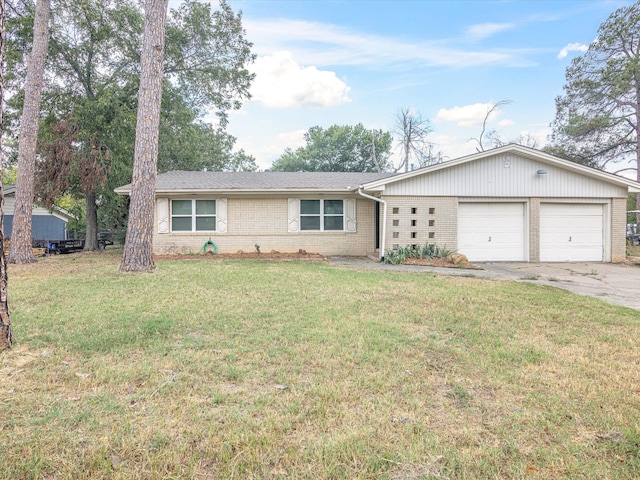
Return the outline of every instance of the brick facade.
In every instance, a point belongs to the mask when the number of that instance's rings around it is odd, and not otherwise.
[[[624,261],[626,258],[626,228],[627,216],[626,212],[627,206],[627,202],[626,198],[612,198],[611,213],[611,262],[618,263]]]
[[[240,250],[247,252],[255,252],[257,243],[263,253],[273,250],[284,253],[296,252],[300,249],[329,256],[334,255],[364,256],[374,251],[375,247],[374,217],[375,213],[375,202],[361,197],[356,200],[356,232],[350,232],[288,232],[288,198],[281,197],[245,198],[227,196],[227,232],[186,232],[158,233],[157,220],[154,235],[154,253],[159,254],[194,254],[201,251],[205,242],[210,239],[217,245],[219,253],[235,253]],[[304,198],[315,198],[307,194]]]
[[[602,204],[603,260],[617,262],[625,258],[626,195],[640,191],[640,183],[599,171],[520,145],[511,144],[405,173],[307,172],[199,172],[173,171],[158,175],[156,183],[157,206],[154,251],[159,254],[198,253],[209,238],[216,243],[220,252],[255,251],[258,244],[262,251],[296,252],[301,249],[328,255],[368,255],[380,250],[383,243],[386,251],[403,246],[433,244],[449,250],[457,250],[459,245],[458,229],[464,234],[464,247],[473,253],[477,228],[476,215],[483,216],[487,228],[503,228],[504,241],[474,250],[489,252],[478,257],[507,258],[499,253],[504,245],[511,245],[516,251],[522,242],[522,254],[517,257],[536,263],[556,249],[557,239],[541,245],[541,219],[544,227],[573,217],[570,209],[547,207],[547,204]],[[216,203],[215,232],[170,232],[169,199],[215,199],[217,194],[222,201]],[[345,199],[344,231],[297,231],[302,220],[309,223],[311,214],[300,215],[295,198],[323,200]],[[524,206],[524,219],[502,213],[464,215],[464,224],[458,225],[460,202],[492,202],[517,203]],[[595,227],[592,221],[581,233],[592,235],[585,258],[597,258]],[[204,228],[213,228],[213,214],[201,213],[191,220]],[[382,207],[372,199],[376,195],[387,204],[386,224],[382,225]],[[189,228],[188,214],[174,216],[175,222],[182,222],[182,228]],[[128,195],[131,191],[131,184],[115,189],[117,194]],[[571,210],[578,216],[597,209],[585,207]],[[568,258],[580,257],[581,249],[566,250]],[[383,230],[386,234],[384,239],[378,238]]]
[[[409,245],[416,245],[435,244],[441,247],[453,250],[457,247],[457,197],[452,197],[395,196],[382,198],[387,202],[386,242],[385,250],[391,250],[395,247],[403,247]],[[382,208],[381,210],[381,223],[382,221]]]
[[[458,197],[387,196],[382,197],[387,203],[386,250],[413,245],[423,246],[427,244],[434,244],[450,250],[456,250],[458,246]],[[626,198],[611,198],[610,228],[605,228],[605,246],[610,244],[611,262],[622,262],[626,256]],[[540,262],[540,198],[527,198],[528,208],[528,262]],[[585,201],[580,199],[574,199],[578,204]],[[382,223],[382,209],[380,216]]]
[[[201,251],[205,242],[210,239],[215,242],[220,253],[253,252],[258,244],[262,253],[274,250],[285,253],[296,252],[300,249],[329,256],[334,255],[364,256],[375,252],[375,201],[357,197],[356,204],[356,231],[352,233],[346,232],[288,232],[288,198],[281,197],[245,198],[227,197],[227,233],[211,232],[192,232],[158,233],[157,222],[154,237],[154,251],[158,254],[195,254]],[[458,222],[458,197],[382,196],[387,203],[386,250],[412,245],[434,244],[450,250],[457,250]],[[612,262],[624,261],[626,253],[626,199],[615,198],[611,200],[610,238]],[[529,261],[540,262],[540,198],[528,198],[528,211]],[[384,210],[380,207],[380,226]]]
[[[539,262],[540,260],[540,198],[529,198],[529,260],[532,262]]]

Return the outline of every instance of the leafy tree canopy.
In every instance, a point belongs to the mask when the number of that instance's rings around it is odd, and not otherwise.
[[[272,164],[272,171],[360,172],[368,172],[387,171],[390,166],[390,154],[392,146],[392,137],[390,133],[379,130],[367,130],[361,123],[354,126],[342,126],[334,125],[326,129],[316,126],[309,129],[304,136],[306,145],[295,150],[287,149],[283,155]]]
[[[40,200],[54,200],[66,192],[87,198],[87,210],[97,208],[109,218],[101,218],[102,228],[120,224],[126,208],[125,199],[115,196],[112,189],[131,180],[143,20],[142,4],[134,0],[52,0],[51,36],[43,101],[43,122],[40,139],[39,185],[37,189]],[[241,102],[249,97],[249,89],[253,76],[246,67],[254,58],[242,27],[242,15],[234,13],[225,0],[221,0],[217,10],[205,1],[185,0],[169,16],[167,23],[158,166],[160,172],[173,169],[196,170],[256,170],[254,159],[243,152],[233,152],[235,138],[225,131],[228,112],[241,107]],[[7,70],[12,71],[10,107],[18,113],[22,104],[21,91],[25,54],[29,51],[33,8],[32,1],[10,0],[12,16],[9,23]],[[204,115],[212,112],[218,117],[215,126],[205,122]]]
[[[639,131],[640,99],[640,1],[632,5],[618,9],[600,26],[597,38],[589,47],[585,54],[574,59],[566,71],[566,82],[563,95],[556,98],[556,115],[550,151],[578,162],[603,169],[616,162],[630,162],[636,171],[640,158]]]

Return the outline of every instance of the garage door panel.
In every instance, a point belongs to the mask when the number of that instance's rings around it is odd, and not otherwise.
[[[464,254],[472,261],[521,261],[525,260],[524,235],[524,203],[460,203],[458,213],[458,251]]]
[[[603,206],[596,204],[541,204],[540,223],[540,261],[603,261],[603,254],[604,231],[603,224]]]

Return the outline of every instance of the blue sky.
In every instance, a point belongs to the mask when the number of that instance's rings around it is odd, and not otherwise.
[[[506,141],[521,135],[535,136],[544,146],[555,112],[554,98],[562,93],[566,66],[596,38],[598,28],[616,9],[634,2],[621,0],[524,1],[494,0],[439,1],[435,0],[353,0],[347,1],[310,0],[228,0],[234,11],[243,11],[243,23],[258,59],[251,68],[257,75],[252,89],[253,99],[230,117],[229,132],[237,137],[237,146],[255,157],[259,167],[264,170],[288,148],[303,146],[303,133],[313,126],[350,125],[361,123],[366,127],[392,131],[399,108],[411,107],[429,120],[433,129],[430,139],[447,159],[475,152],[477,144],[469,140],[480,135],[482,121],[491,105],[502,100],[512,101],[490,118],[488,126]]]

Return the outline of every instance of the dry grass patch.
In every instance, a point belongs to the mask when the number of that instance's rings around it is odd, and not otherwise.
[[[159,260],[155,274],[119,275],[117,253],[49,258],[27,267],[10,266],[10,285],[16,348],[0,355],[0,402],[0,451],[4,460],[0,478],[314,478],[336,479],[499,478],[640,478],[640,366],[634,339],[640,338],[638,312],[545,286],[418,274],[356,271],[312,262],[275,263],[229,259]]]
[[[640,263],[640,245],[630,245],[628,242],[626,247],[627,253],[627,262],[632,264],[639,265]]]

